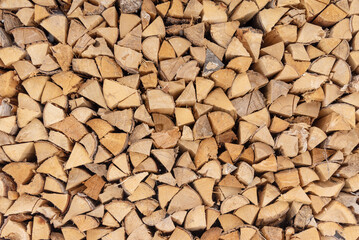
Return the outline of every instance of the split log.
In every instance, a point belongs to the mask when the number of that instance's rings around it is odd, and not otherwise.
[[[359,79],[359,1],[276,0],[233,1],[183,0],[160,1],[142,0],[61,0],[1,0],[0,6],[0,160],[0,239],[127,239],[131,240],[252,239],[357,239],[359,209],[358,198],[355,194],[359,189],[358,145],[359,141]]]

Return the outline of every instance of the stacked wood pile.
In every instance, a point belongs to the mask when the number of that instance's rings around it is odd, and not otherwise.
[[[261,239],[276,240],[355,240],[359,239],[359,59],[359,0],[217,0],[0,0],[0,211],[0,239],[23,240],[51,239],[56,240],[166,240],[257,240]]]

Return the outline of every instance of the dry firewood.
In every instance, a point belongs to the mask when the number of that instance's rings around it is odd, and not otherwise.
[[[2,48],[0,52],[0,57],[3,62],[6,65],[4,66],[9,66],[18,61],[24,58],[26,53],[23,49],[16,47],[5,47],[7,48]]]
[[[91,59],[80,58],[78,59],[74,59],[72,60],[72,64],[74,71],[74,72],[78,72],[78,73],[87,75],[100,78],[100,75],[97,68],[95,61]]]
[[[43,193],[42,196],[45,199],[49,201],[55,205],[61,212],[64,212],[68,206],[70,198],[71,197],[67,194],[49,193]]]
[[[92,204],[87,198],[79,196],[80,195],[75,195],[72,199],[69,209],[63,219],[62,222],[65,223],[69,220],[76,216],[89,211],[93,210],[93,206]]]
[[[63,149],[68,152],[72,151],[73,145],[69,139],[63,134],[59,132],[55,131],[50,131],[48,140],[57,146]]]
[[[1,232],[1,237],[5,237],[6,238],[10,237],[16,239],[16,238],[20,239],[24,239],[28,240],[30,239],[30,235],[27,233],[25,225],[22,223],[17,222],[9,220],[8,220],[4,223],[4,227]]]
[[[54,14],[49,17],[41,22],[41,26],[45,28],[48,31],[58,40],[62,43],[65,43],[67,35],[67,19],[64,15],[60,15]]]
[[[69,226],[67,227],[62,227],[61,230],[64,238],[66,239],[72,237],[76,239],[80,239],[84,237],[84,233],[83,233],[76,228],[74,227]]]
[[[16,200],[12,206],[4,213],[4,216],[7,216],[11,214],[26,213],[32,212],[34,208],[38,201],[42,201],[37,197],[31,196],[32,195],[23,194],[17,199]]]
[[[158,58],[160,61],[172,58],[175,58],[176,55],[174,50],[172,46],[168,41],[164,40],[158,52]]]
[[[358,111],[359,35],[358,0],[330,2],[311,0],[200,1],[196,0],[159,2],[148,0],[73,0],[2,0],[0,4],[0,86],[0,237],[5,239],[128,239],[132,240],[249,239],[356,239],[359,207],[355,193],[359,189],[358,144]]]
[[[289,210],[289,206],[287,202],[286,202],[279,201],[265,207],[261,208],[258,214],[257,222],[258,221],[259,221],[265,224],[280,220],[281,217]],[[276,209],[275,211],[271,211],[271,209]]]
[[[31,27],[18,27],[20,28],[15,28],[11,30],[11,34],[13,35],[14,39],[18,46],[22,47],[20,48],[25,48],[25,45],[33,43],[39,41],[47,41],[47,39],[43,31],[37,28]]]
[[[167,94],[160,90],[148,90],[147,92],[148,104],[150,113],[151,112],[155,112],[165,114],[172,114],[174,111],[175,105],[173,99],[173,97]]]
[[[334,200],[326,207],[327,209],[328,210],[322,212],[315,216],[318,220],[320,220],[324,221],[330,219],[335,222],[341,223],[356,224],[357,222],[352,212],[348,211],[349,209],[339,202],[338,202]]]

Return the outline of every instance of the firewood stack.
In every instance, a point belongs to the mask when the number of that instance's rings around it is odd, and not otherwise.
[[[359,62],[359,0],[217,0],[0,0],[0,226],[0,238],[15,240],[98,240],[261,240],[357,240],[359,236]]]

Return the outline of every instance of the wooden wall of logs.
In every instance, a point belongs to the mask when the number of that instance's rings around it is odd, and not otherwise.
[[[359,240],[359,28],[359,0],[50,0],[0,0],[0,238],[14,240],[126,240]]]

